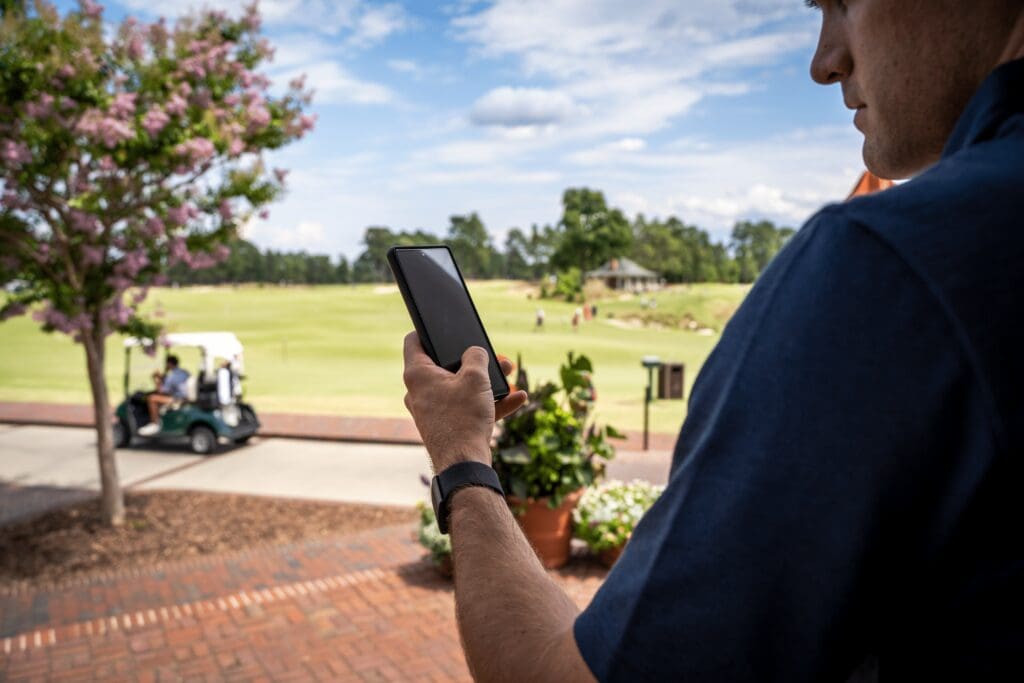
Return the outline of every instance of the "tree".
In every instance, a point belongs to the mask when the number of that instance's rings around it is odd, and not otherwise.
[[[344,254],[339,254],[338,261],[335,271],[335,282],[344,284],[351,282],[351,274],[349,262]]]
[[[753,282],[794,233],[793,229],[785,227],[777,228],[771,221],[762,221],[755,223],[745,221],[737,223],[734,227],[730,245],[739,269],[739,281],[745,283]]]
[[[551,257],[550,262],[553,267],[560,270],[576,266],[584,273],[599,266],[608,260],[628,253],[632,242],[632,231],[628,221],[619,209],[609,209],[602,192],[583,188],[569,188],[563,195],[563,214],[559,226],[561,233],[557,247]]]
[[[494,266],[497,259],[490,237],[476,212],[468,216],[454,215],[450,217],[450,224],[447,239],[460,270],[466,278],[485,278],[497,274]]]
[[[6,281],[19,283],[0,311],[1,320],[32,309],[45,332],[62,331],[83,345],[93,401],[104,518],[110,524],[123,523],[123,502],[112,445],[111,412],[105,374],[105,340],[114,331],[153,337],[159,328],[135,315],[150,286],[162,284],[173,264],[202,269],[226,258],[237,227],[281,192],[284,172],[267,173],[260,152],[281,147],[312,129],[313,119],[302,112],[310,97],[299,80],[280,98],[268,95],[269,80],[255,69],[272,55],[269,43],[259,37],[260,18],[254,5],[236,20],[216,11],[182,18],[171,28],[162,21],[147,26],[130,18],[108,34],[102,18],[103,9],[91,0],[81,0],[78,10],[62,16],[51,6],[37,2],[35,11],[7,11],[0,27],[0,232]]]

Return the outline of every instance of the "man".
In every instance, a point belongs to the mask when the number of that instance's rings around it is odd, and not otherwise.
[[[823,26],[810,72],[820,84],[839,84],[863,137],[867,168],[885,178],[915,177],[892,190],[823,209],[803,227],[760,278],[701,372],[678,443],[668,488],[637,529],[619,562],[582,615],[539,566],[500,496],[482,485],[457,489],[447,500],[456,571],[456,607],[467,660],[474,675],[485,680],[553,680],[812,681],[881,676],[893,680],[1020,680],[1024,674],[1024,542],[1019,525],[1024,516],[1024,352],[1024,3],[1019,0],[820,0]],[[466,460],[489,464],[490,423],[516,410],[526,400],[521,391],[492,406],[483,351],[469,348],[456,376],[432,365],[413,334],[406,338],[407,401],[437,472]]]
[[[154,372],[154,379],[158,389],[147,396],[147,405],[150,418],[150,422],[139,429],[139,434],[143,436],[152,436],[159,433],[161,424],[159,411],[162,406],[187,398],[187,384],[189,377],[189,373],[179,367],[179,361],[176,355],[167,355],[164,374]]]

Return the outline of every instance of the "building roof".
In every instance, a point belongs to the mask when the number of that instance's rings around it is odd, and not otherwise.
[[[880,178],[876,176],[869,171],[865,171],[860,178],[848,198],[851,199],[857,196],[865,195],[884,190],[894,186],[894,182],[890,180]]]
[[[587,273],[587,278],[608,278],[613,277],[655,279],[660,277],[658,274],[641,266],[635,262],[627,258],[619,258],[617,259],[612,259],[596,270]]]

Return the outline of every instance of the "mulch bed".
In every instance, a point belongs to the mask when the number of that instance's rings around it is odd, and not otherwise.
[[[418,513],[412,508],[321,502],[214,493],[154,491],[125,494],[126,520],[122,528],[108,528],[102,524],[97,499],[53,511],[27,521],[0,527],[0,586],[15,581],[48,584],[95,571],[136,568],[165,561],[238,550],[260,545],[283,543],[417,521]]]

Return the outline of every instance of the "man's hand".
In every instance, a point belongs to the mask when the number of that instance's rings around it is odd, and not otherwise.
[[[404,342],[405,368],[403,378],[408,391],[404,403],[411,413],[431,459],[435,472],[440,472],[455,463],[472,460],[491,465],[490,439],[495,421],[511,414],[527,402],[526,391],[516,391],[498,402],[494,402],[488,372],[489,355],[482,347],[471,347],[464,353],[459,373],[452,373],[436,365],[423,350],[415,330],[406,336]],[[501,363],[503,373],[508,375],[514,366],[506,360]]]

